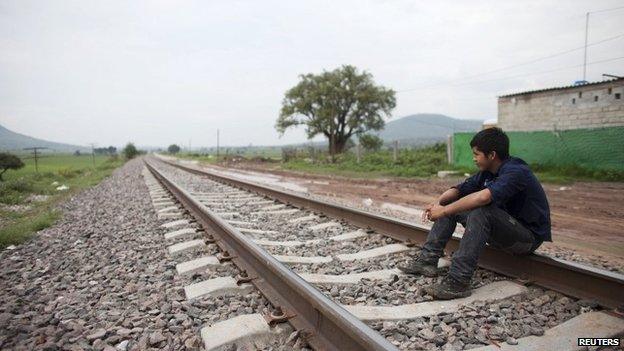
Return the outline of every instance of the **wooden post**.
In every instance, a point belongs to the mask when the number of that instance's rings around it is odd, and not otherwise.
[[[447,160],[449,165],[451,165],[453,162],[453,135],[448,135],[447,138]]]
[[[361,160],[361,145],[358,143],[356,146],[356,155],[357,163],[359,164]]]
[[[394,141],[393,159],[393,160],[396,164],[398,157],[398,145],[399,143],[397,139],[396,141]]]

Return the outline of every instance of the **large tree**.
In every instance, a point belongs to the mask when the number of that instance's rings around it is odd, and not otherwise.
[[[170,144],[168,148],[168,152],[171,154],[176,154],[180,151],[180,147],[179,146],[175,144]]]
[[[282,135],[288,128],[304,124],[308,139],[320,134],[328,138],[330,153],[333,159],[335,155],[343,151],[347,142],[351,136],[358,135],[370,130],[380,130],[385,126],[384,117],[389,117],[392,110],[396,105],[395,92],[382,86],[375,85],[371,74],[365,71],[360,73],[355,66],[347,65],[331,71],[324,71],[320,74],[306,74],[300,76],[300,82],[294,87],[287,91],[283,100],[280,115],[275,126],[278,132]]]

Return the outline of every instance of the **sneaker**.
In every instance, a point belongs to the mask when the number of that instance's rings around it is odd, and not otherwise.
[[[466,297],[471,295],[470,284],[461,283],[457,281],[448,275],[443,278],[441,282],[425,288],[425,291],[430,295],[437,299],[446,300]]]
[[[399,265],[398,268],[403,272],[407,274],[422,275],[428,277],[434,277],[438,276],[438,269],[436,263],[428,262],[424,260],[419,255],[407,263],[403,265]]]

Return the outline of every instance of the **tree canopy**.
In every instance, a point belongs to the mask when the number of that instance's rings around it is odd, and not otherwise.
[[[361,134],[371,130],[381,130],[385,124],[384,117],[389,117],[392,110],[396,105],[395,92],[382,86],[375,85],[372,75],[364,70],[361,74],[355,66],[347,65],[331,71],[324,71],[320,74],[306,74],[300,76],[300,82],[295,86],[286,92],[282,105],[281,112],[275,126],[278,132],[282,135],[287,129],[304,124],[308,139],[320,134],[328,138],[330,154],[333,156],[343,151],[347,142],[351,136]]]
[[[175,144],[170,144],[172,145],[169,145],[168,149],[167,149],[169,153],[174,154],[178,153],[180,151],[180,147],[179,146]]]
[[[15,170],[24,167],[24,163],[22,162],[20,158],[15,155],[8,153],[0,153],[0,181],[3,180],[2,176],[7,170],[11,169]]]
[[[140,153],[139,152],[133,143],[129,143],[124,147],[123,152],[123,153],[126,159],[131,159],[138,155]]]

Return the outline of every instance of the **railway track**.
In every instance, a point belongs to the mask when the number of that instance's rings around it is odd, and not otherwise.
[[[426,235],[426,230],[414,224],[308,198],[300,195],[230,178],[179,164],[150,158],[146,163],[150,173],[145,175],[156,209],[170,231],[165,236],[171,254],[191,252],[177,267],[178,274],[190,276],[185,292],[188,299],[215,298],[230,293],[246,294],[256,289],[270,302],[272,310],[239,316],[205,327],[201,332],[207,350],[271,338],[278,341],[276,345],[291,345],[301,348],[348,350],[440,349],[497,348],[530,349],[575,349],[579,337],[611,337],[624,333],[624,321],[616,308],[624,303],[624,278],[620,275],[535,255],[524,258],[511,257],[492,249],[487,249],[476,274],[473,295],[467,298],[442,302],[432,301],[422,288],[434,282],[435,278],[405,276],[395,268]],[[205,273],[230,262],[236,266],[229,277]],[[219,253],[205,256],[206,247],[219,248]],[[458,245],[456,239],[446,248],[451,251]],[[443,267],[450,262],[444,259],[439,263]],[[240,333],[226,333],[238,328]]]

